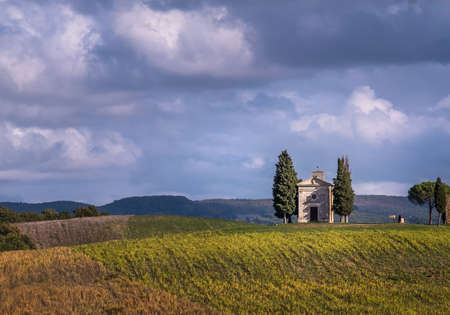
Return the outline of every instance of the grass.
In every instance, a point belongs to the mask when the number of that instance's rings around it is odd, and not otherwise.
[[[450,257],[450,229],[446,227],[436,227],[397,225],[358,225],[354,226],[309,224],[272,227],[260,227],[256,225],[217,226],[210,227],[204,222],[204,231],[191,233],[180,233],[191,230],[187,221],[176,223],[175,234],[169,234],[168,222],[159,223],[156,219],[147,225],[137,217],[137,222],[131,223],[131,237],[160,236],[141,239],[116,241],[79,246],[75,250],[100,262],[109,269],[154,289],[166,291],[177,296],[226,312],[243,314],[250,313],[398,313],[424,314],[446,313],[450,307],[448,297],[450,293],[449,263]],[[153,226],[152,232],[145,232],[146,226]],[[155,233],[157,226],[161,231]]]
[[[45,250],[5,252],[0,254],[0,314],[117,314],[121,313],[152,314],[158,313],[181,314],[205,314],[218,313],[210,308],[177,297],[161,290],[148,288],[141,284],[129,280],[119,275],[111,273],[101,264],[90,259],[83,254],[75,253],[70,248],[54,248]]]
[[[94,313],[103,314],[130,313],[188,313],[201,314],[219,311],[236,314],[263,313],[378,313],[441,314],[448,313],[450,290],[450,227],[389,224],[295,224],[275,226],[265,226],[235,221],[157,215],[153,216],[135,216],[119,222],[119,240],[88,244],[74,247],[0,253],[0,313],[60,313]],[[81,234],[90,229],[88,241],[102,241],[102,232],[111,230],[110,224],[95,222],[57,229],[53,239],[61,239],[61,235],[75,244],[84,240]],[[44,231],[54,231],[49,225]]]
[[[192,217],[186,217],[167,215],[145,215],[141,216],[134,216],[129,219],[128,224],[128,228],[126,237],[131,239],[144,238],[156,236],[161,236],[169,234],[186,233],[191,232],[220,230],[237,232],[238,231],[248,231],[254,229],[262,229],[264,226],[246,223],[239,221],[233,221],[220,219],[216,219]]]

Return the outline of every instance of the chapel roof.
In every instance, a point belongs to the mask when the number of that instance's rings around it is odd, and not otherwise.
[[[303,186],[301,187],[320,186],[333,186],[332,184],[325,181],[315,176],[312,177],[307,179],[303,181],[299,181],[297,184],[298,187]]]

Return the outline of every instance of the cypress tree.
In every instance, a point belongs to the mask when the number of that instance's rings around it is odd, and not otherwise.
[[[275,216],[279,218],[283,218],[283,223],[286,223],[288,219],[291,223],[291,216],[296,213],[297,205],[297,187],[296,185],[298,181],[296,172],[291,158],[286,150],[281,152],[278,158],[278,163],[276,163],[276,170],[274,178],[272,194],[273,194],[273,206],[275,210]]]
[[[435,184],[434,193],[435,207],[439,214],[438,223],[438,225],[440,225],[442,214],[445,212],[446,208],[446,189],[445,184],[443,184],[440,178],[441,177],[438,177]]]
[[[348,157],[338,158],[338,166],[337,175],[334,180],[333,197],[333,211],[340,215],[342,222],[348,223],[348,217],[353,210],[354,196],[354,192],[352,188],[351,181],[351,174],[349,166],[349,162]]]
[[[339,215],[341,219],[341,223],[344,222],[344,218],[343,213],[344,213],[343,206],[343,198],[344,200],[343,187],[344,183],[343,179],[344,175],[343,173],[344,167],[342,158],[338,158],[337,172],[337,176],[333,180],[334,185],[333,190],[333,211]]]

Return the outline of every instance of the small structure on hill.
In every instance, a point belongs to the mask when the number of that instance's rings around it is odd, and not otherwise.
[[[330,223],[334,222],[334,215],[332,207],[333,201],[333,197],[332,193],[333,189],[333,185],[325,181],[323,171],[314,171],[311,178],[297,183],[298,193],[298,223],[315,222],[319,222]]]

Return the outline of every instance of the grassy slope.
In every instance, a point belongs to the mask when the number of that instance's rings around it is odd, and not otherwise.
[[[222,230],[172,234],[144,239],[117,241],[79,246],[76,251],[84,253],[130,279],[137,280],[152,288],[165,290],[178,296],[224,311],[235,313],[279,313],[322,312],[445,313],[450,307],[448,299],[450,292],[449,266],[450,252],[450,229],[446,227],[405,226],[393,225],[380,227],[367,225],[344,227],[340,225],[299,225],[263,228],[253,225],[236,226],[235,234],[232,226]],[[163,231],[171,229],[169,221],[173,221],[177,231],[190,230],[191,223],[176,222],[185,218],[167,218],[161,222],[153,221],[151,226],[158,227]],[[131,237],[148,236],[143,223],[133,222],[129,232]],[[136,220],[151,220],[144,217]]]
[[[248,231],[252,229],[264,229],[265,227],[258,225],[246,223],[238,221],[232,221],[228,220],[190,217],[185,217],[166,215],[146,215],[131,217],[128,222],[127,238],[135,239],[156,236],[162,236],[168,234],[184,233],[213,230],[229,230],[235,232],[240,231]]]
[[[104,268],[101,264],[90,259],[84,255],[75,253],[70,248],[53,248],[44,250],[30,251],[20,251],[0,253],[0,314],[107,314],[130,313],[149,314],[160,313],[183,314],[210,314],[212,309],[179,298],[163,291],[147,288],[141,284],[133,282],[121,276],[113,274]]]
[[[119,216],[109,216],[76,218],[64,220],[41,221],[13,224],[19,228],[21,232],[29,236],[39,248],[45,248],[61,246],[69,246],[127,238],[141,238],[168,234],[192,232],[197,231],[223,229],[236,231],[240,229],[247,231],[251,227],[260,229],[265,227],[237,221],[231,221],[219,219],[213,219],[189,217],[165,216],[161,215],[133,216],[121,215]]]

